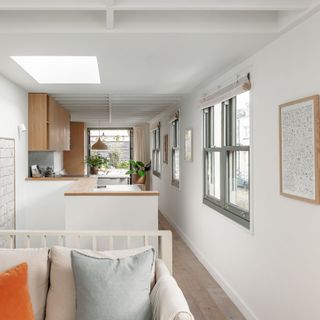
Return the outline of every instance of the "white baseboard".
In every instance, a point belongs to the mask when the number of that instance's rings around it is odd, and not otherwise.
[[[165,214],[166,213],[160,212],[176,230],[180,236],[186,243],[198,259],[222,288],[237,307],[241,312],[247,320],[258,320],[258,318],[242,299],[240,296],[226,280],[219,271],[214,268],[207,260],[201,252],[193,243],[188,237],[175,222],[172,218]]]

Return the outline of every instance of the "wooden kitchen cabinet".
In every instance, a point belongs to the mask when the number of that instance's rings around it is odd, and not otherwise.
[[[85,147],[86,131],[86,127],[84,122],[70,122],[70,139],[71,143],[70,147],[70,151],[66,151],[63,153],[64,167],[65,173],[68,175],[83,176],[85,173],[85,157],[86,151]]]
[[[29,143],[29,151],[61,151],[70,150],[70,117],[69,113],[56,103],[54,99],[46,94],[42,93],[29,93],[29,133],[28,137]]]

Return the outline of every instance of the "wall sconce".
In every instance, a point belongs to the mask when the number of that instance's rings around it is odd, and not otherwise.
[[[18,128],[19,138],[21,137],[22,133],[27,131],[27,129],[24,123],[22,123],[18,125]]]

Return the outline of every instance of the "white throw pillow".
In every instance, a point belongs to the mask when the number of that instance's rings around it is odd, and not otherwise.
[[[21,263],[26,262],[28,265],[28,283],[31,300],[36,320],[43,320],[45,311],[47,292],[48,294],[49,271],[48,248],[43,248],[35,249],[31,248],[29,249],[0,249],[0,272],[4,271]]]
[[[97,257],[115,259],[132,256],[145,251],[151,248],[150,246],[132,249],[124,250],[103,251],[81,250],[55,246],[50,251],[51,266],[50,279],[50,286],[47,299],[46,320],[75,320],[76,311],[75,296],[75,290],[74,281],[71,263],[71,251],[76,250],[90,256]],[[153,271],[153,279],[151,279],[151,283],[153,284],[155,280],[155,276]]]

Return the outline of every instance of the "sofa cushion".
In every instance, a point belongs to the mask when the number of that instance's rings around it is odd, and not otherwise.
[[[15,267],[3,272],[0,272],[0,320],[34,320],[34,317],[29,293],[27,277],[27,273],[28,267],[26,263],[22,263]]]
[[[167,272],[163,272],[165,268],[165,265],[162,265],[162,275],[158,279],[156,284],[152,290],[151,295],[150,295],[153,313],[153,320],[194,320],[194,318],[190,311],[189,307],[185,298],[182,292],[174,278]]]
[[[105,319],[106,315],[108,319],[134,320],[152,320],[152,314],[150,300],[150,281],[154,260],[154,249],[150,249],[146,251],[133,256],[119,259],[97,258],[88,256],[82,253],[75,251],[71,252],[73,274],[74,274],[76,293],[76,320]]]
[[[0,249],[0,271],[4,271],[16,266],[24,262],[28,263],[28,285],[35,318],[37,320],[44,320],[45,307],[48,289],[49,274],[48,253],[48,248],[29,249]]]
[[[75,288],[73,274],[71,264],[71,253],[72,249],[58,246],[54,246],[50,252],[51,266],[50,281],[50,285],[47,302],[46,313],[46,320],[75,320],[76,309],[75,300]],[[151,248],[150,246],[125,250],[118,250],[97,252],[89,250],[76,250],[90,256],[114,259],[122,258],[135,255],[135,254],[143,252]],[[152,280],[151,278],[152,285],[155,281],[155,276],[153,271]]]

